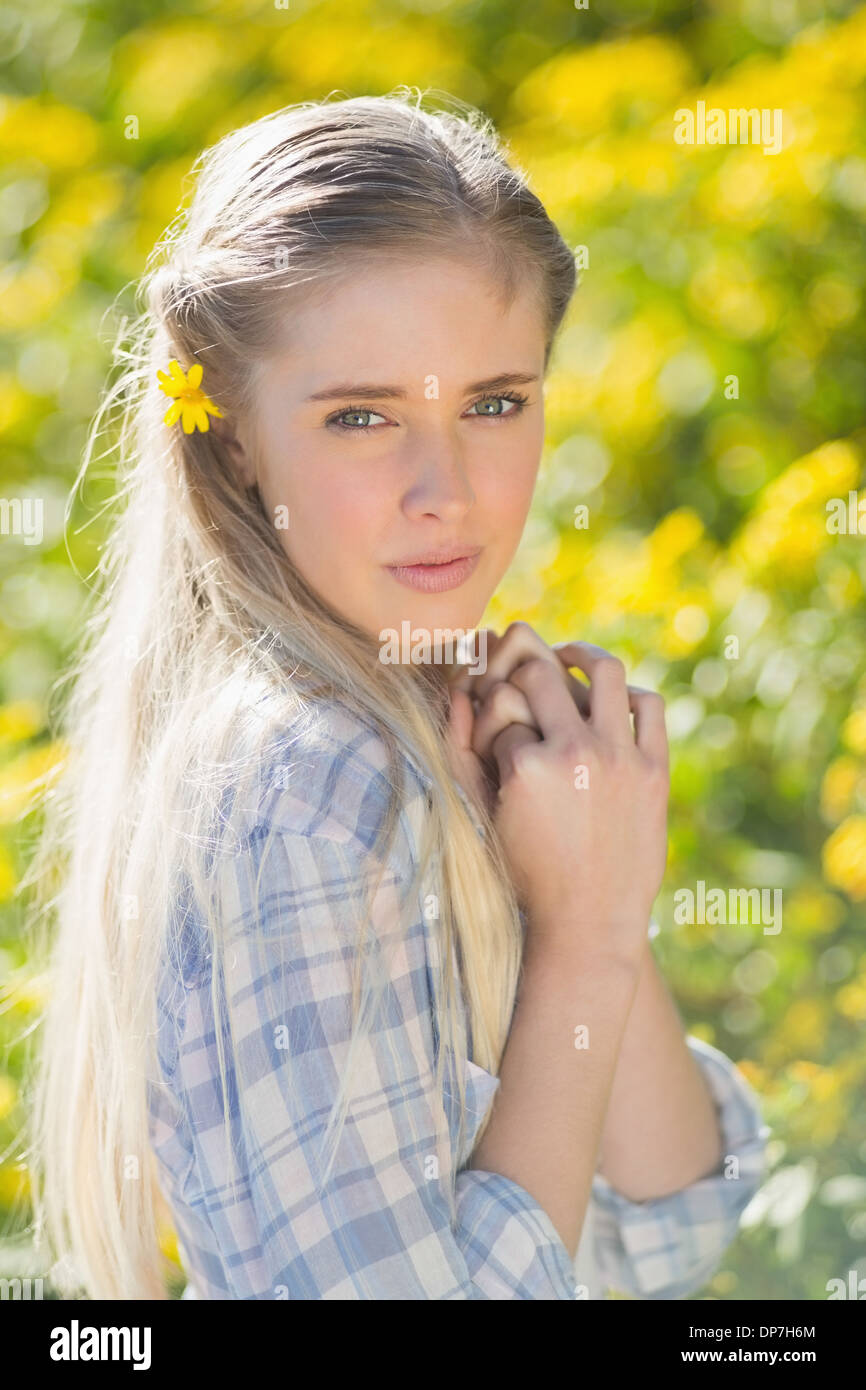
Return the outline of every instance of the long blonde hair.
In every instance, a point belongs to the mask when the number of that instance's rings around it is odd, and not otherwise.
[[[152,1073],[157,969],[183,877],[196,887],[217,962],[223,942],[210,908],[201,845],[214,846],[224,792],[263,765],[275,733],[302,725],[320,697],[346,705],[379,733],[388,754],[393,793],[374,859],[384,864],[402,799],[401,750],[424,768],[433,785],[418,883],[432,861],[437,867],[442,958],[459,961],[476,1063],[496,1073],[507,1037],[520,967],[522,935],[518,908],[490,820],[482,841],[457,794],[445,747],[446,687],[425,667],[383,665],[375,641],[325,604],[289,562],[257,493],[240,482],[217,432],[185,434],[161,424],[167,402],[154,383],[169,359],[204,363],[206,388],[230,419],[242,420],[250,407],[255,364],[271,349],[293,294],[302,296],[357,253],[472,251],[501,277],[506,299],[522,277],[533,277],[546,318],[546,362],[575,285],[574,256],[485,116],[438,93],[438,110],[425,110],[418,90],[401,87],[387,95],[294,104],[233,132],[199,156],[193,205],[174,220],[147,263],[135,319],[117,334],[114,371],[90,431],[79,482],[105,432],[117,457],[117,506],[86,631],[57,723],[67,752],[59,779],[45,799],[41,842],[28,872],[36,946],[48,966],[49,987],[34,1070],[29,1149],[37,1245],[49,1255],[58,1292],[100,1298],[165,1298],[168,1267],[159,1242],[167,1216],[148,1135],[146,1077]],[[461,1117],[466,1049],[447,970],[436,1022],[443,1047],[455,1061]]]

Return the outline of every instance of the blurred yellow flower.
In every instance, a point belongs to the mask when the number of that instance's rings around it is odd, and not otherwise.
[[[849,489],[854,487],[860,472],[859,453],[847,439],[828,442],[794,462],[765,487],[753,512],[731,543],[729,555],[749,573],[758,574],[773,568],[806,577],[832,540],[826,521],[825,502],[833,496],[846,496]],[[838,596],[839,605],[857,600],[857,587],[846,570],[846,585]]]
[[[0,433],[5,433],[26,417],[30,401],[29,395],[11,373],[3,372],[0,375]]]
[[[165,1257],[174,1263],[180,1265],[180,1261],[176,1231],[172,1225],[165,1225],[160,1228],[159,1241],[160,1250]]]
[[[710,619],[705,606],[705,595],[680,589],[675,603],[664,626],[657,636],[656,645],[660,654],[671,660],[676,660],[688,654],[703,640],[709,630]]]
[[[4,902],[12,897],[16,883],[16,875],[13,860],[5,845],[0,842],[0,902]]]
[[[29,811],[37,798],[44,793],[61,770],[66,748],[62,741],[55,741],[29,750],[0,770],[0,824],[12,824]]]
[[[229,45],[217,26],[205,22],[201,16],[185,19],[174,16],[168,22],[132,28],[117,46],[114,58],[116,71],[123,87],[123,110],[134,113],[153,130],[175,127],[194,102],[225,79],[233,64],[256,42],[246,25],[235,25],[232,30],[232,41]]]
[[[4,1119],[10,1114],[16,1103],[18,1095],[18,1089],[14,1079],[5,1074],[0,1074],[0,1120]]]
[[[535,68],[516,89],[513,100],[516,111],[523,117],[539,115],[555,124],[559,131],[589,133],[605,131],[611,124],[618,109],[624,105],[638,103],[651,114],[673,102],[691,74],[691,60],[683,47],[667,36],[647,35],[634,38],[568,49],[550,61]]]
[[[14,1203],[24,1202],[28,1199],[31,1189],[29,1171],[22,1165],[6,1163],[0,1165],[0,1206],[12,1207]]]
[[[841,1013],[856,1022],[866,1022],[866,976],[862,976],[843,986],[836,994],[835,1003]]]
[[[851,898],[858,901],[866,899],[866,815],[855,815],[849,817],[836,829],[823,846],[822,859],[825,874],[829,882],[840,888]]]
[[[25,1016],[35,1011],[44,1009],[49,997],[48,981],[45,975],[26,974],[22,971],[17,973],[15,977],[5,983],[2,992],[2,1006],[4,1011],[13,1011]]]
[[[757,1062],[749,1058],[738,1060],[737,1066],[749,1084],[759,1092],[766,1092],[769,1083],[767,1071]]]
[[[0,150],[4,163],[20,160],[36,160],[50,168],[64,170],[92,165],[99,148],[99,126],[85,111],[62,104],[34,98],[2,97],[0,101]]]
[[[693,511],[683,506],[669,513],[658,523],[649,539],[649,547],[653,562],[672,563],[692,549],[704,535],[704,526],[700,517]]]
[[[23,699],[0,706],[0,742],[18,742],[31,737],[39,731],[42,725],[42,709],[36,701]]]
[[[819,804],[823,815],[828,820],[841,820],[843,816],[847,816],[852,804],[856,789],[863,774],[863,767],[853,758],[838,758],[831,762],[823,778]]]
[[[711,253],[696,267],[688,286],[688,296],[696,312],[706,321],[734,339],[747,340],[767,332],[780,319],[781,307],[777,292],[767,280],[760,278],[747,256],[738,252],[719,250]]]
[[[841,733],[843,743],[855,753],[866,753],[866,709],[860,709],[852,712],[844,722]]]
[[[826,1029],[826,1006],[823,1000],[816,998],[802,998],[794,1001],[789,1007],[781,1022],[778,1032],[779,1036],[810,1050],[816,1050],[823,1042]]]
[[[827,934],[837,929],[845,919],[846,909],[842,899],[835,894],[812,884],[806,883],[788,892],[785,906],[785,917],[786,927],[799,936],[807,936]]]

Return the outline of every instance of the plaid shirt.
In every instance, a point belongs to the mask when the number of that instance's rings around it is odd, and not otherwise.
[[[370,873],[371,849],[389,797],[384,747],[372,727],[337,706],[320,706],[318,723],[303,742],[286,740],[263,770],[254,807],[233,807],[241,850],[221,860],[214,879],[227,953],[225,988],[228,1021],[221,1019],[230,1113],[224,1116],[211,992],[211,952],[192,895],[179,893],[180,936],[164,953],[158,989],[157,1066],[148,1086],[151,1138],[189,1283],[184,1296],[211,1299],[602,1299],[608,1287],[644,1298],[669,1300],[702,1289],[737,1232],[741,1214],[762,1181],[767,1135],[754,1092],[724,1053],[689,1035],[686,1040],[716,1100],[731,1177],[719,1170],[673,1194],[641,1202],[629,1201],[596,1173],[579,1250],[573,1261],[546,1212],[524,1188],[501,1174],[465,1166],[500,1080],[470,1060],[466,1066],[467,1127],[456,1178],[456,1226],[446,1204],[449,1154],[430,1171],[438,1118],[457,1144],[457,1106],[449,1087],[437,1093],[432,972],[441,971],[437,939],[421,895],[411,928],[395,936],[399,887],[416,863],[429,782],[414,760],[403,761],[408,781],[390,859],[374,900],[372,930],[378,943],[391,936],[384,1007],[361,1051],[352,1102],[325,1192],[315,1188],[319,1144],[348,1054],[353,946],[340,924],[349,884]],[[224,1136],[226,1118],[237,1163],[237,1190],[231,1191]],[[250,932],[258,878],[260,931]],[[281,1030],[292,1037],[291,1060],[277,1041]]]

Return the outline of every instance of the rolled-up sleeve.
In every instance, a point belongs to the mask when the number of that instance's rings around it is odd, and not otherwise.
[[[409,913],[400,926],[401,873],[386,867],[375,891],[362,954],[379,996],[360,1042],[352,1043],[353,970],[358,941],[358,919],[348,910],[349,890],[372,873],[370,856],[351,843],[337,843],[323,832],[271,834],[266,850],[252,849],[234,858],[221,877],[221,913],[226,934],[225,1002],[236,1085],[236,1116],[248,1215],[235,1267],[237,1296],[301,1299],[575,1299],[574,1265],[548,1215],[522,1187],[498,1174],[462,1167],[453,1189],[457,1222],[452,1221],[446,1184],[451,1184],[453,1131],[436,1077],[428,931],[423,912]],[[321,1144],[340,1082],[351,1062],[352,1085],[345,1121],[330,1169]],[[485,1104],[498,1081],[469,1063],[475,1103]]]
[[[717,1171],[670,1195],[640,1202],[629,1201],[597,1173],[593,1180],[593,1255],[599,1284],[647,1299],[676,1299],[699,1290],[708,1282],[738,1232],[741,1215],[760,1185],[764,1175],[769,1127],[764,1124],[757,1095],[731,1060],[722,1051],[688,1034],[685,1041],[704,1074],[716,1106],[723,1138],[723,1159]]]

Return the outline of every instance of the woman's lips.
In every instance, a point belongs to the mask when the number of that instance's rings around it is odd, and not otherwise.
[[[431,593],[438,593],[458,587],[466,581],[477,566],[481,552],[460,558],[444,564],[396,566],[386,566],[389,573],[400,583],[408,587]]]

